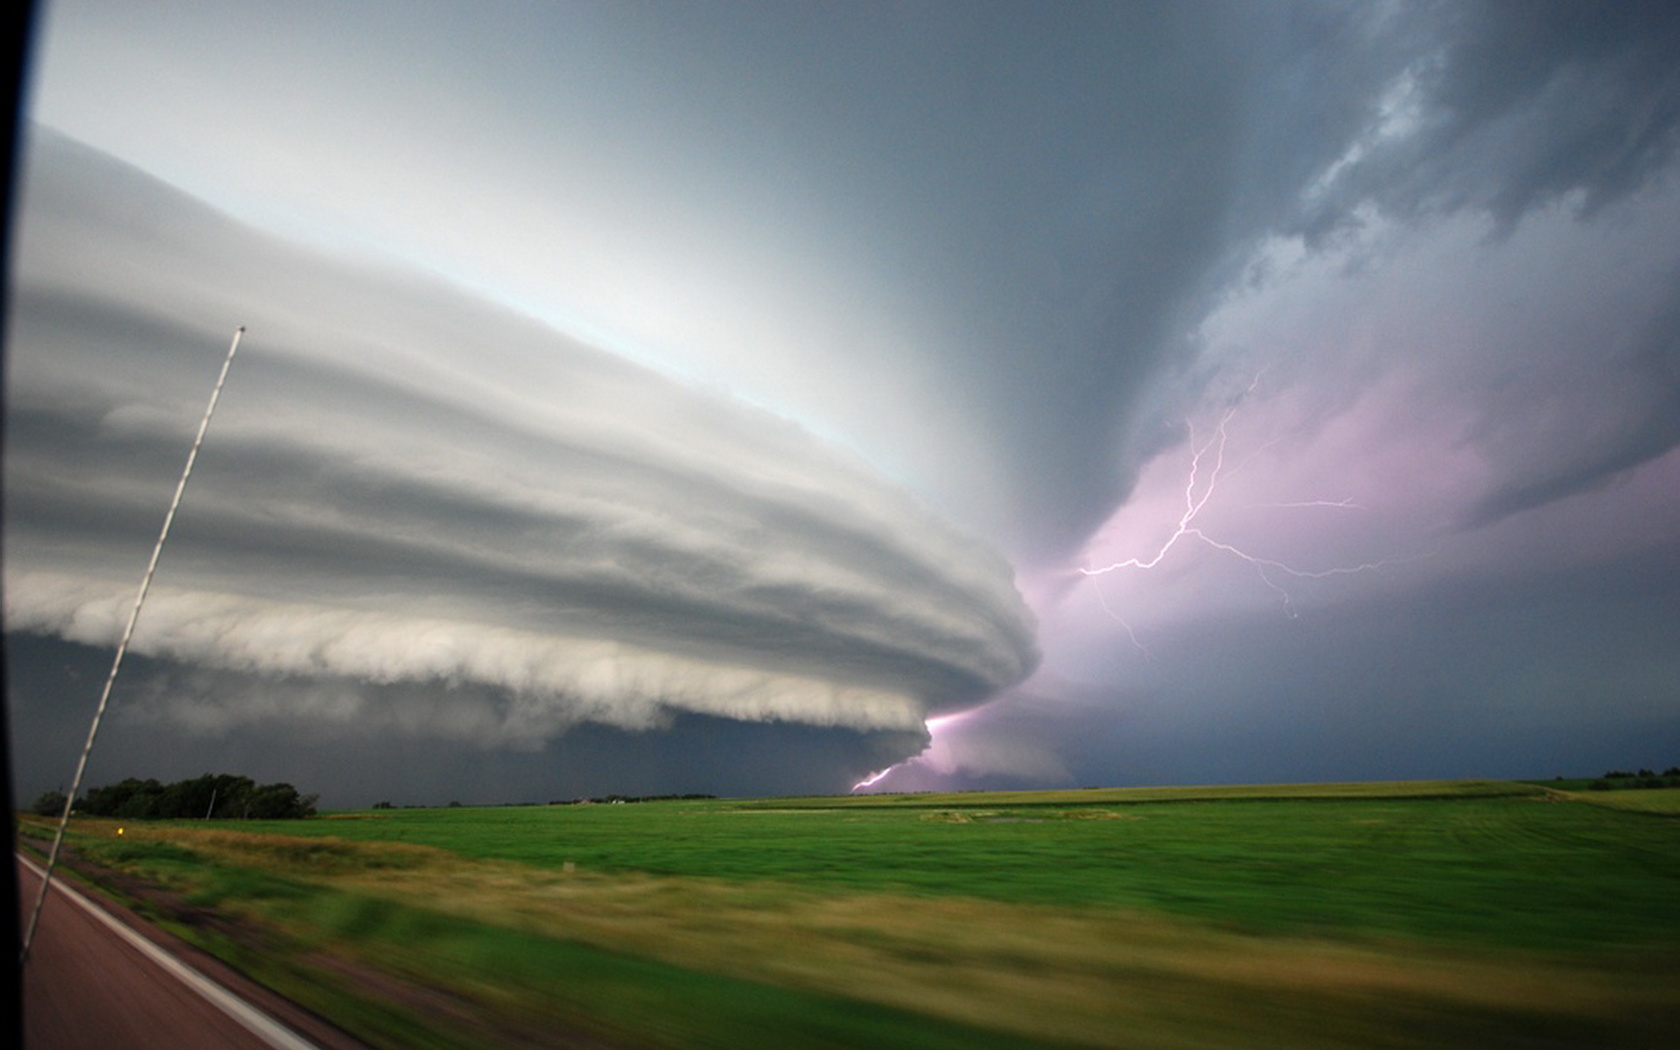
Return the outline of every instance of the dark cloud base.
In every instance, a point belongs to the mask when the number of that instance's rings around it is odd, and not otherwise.
[[[1390,596],[1372,608],[1326,608],[1263,621],[1201,624],[1153,642],[1154,662],[1117,673],[1140,684],[1110,702],[1108,716],[1068,734],[1066,759],[1080,782],[1124,784],[1371,780],[1467,777],[1521,778],[1593,774],[1626,766],[1665,767],[1680,760],[1680,655],[1653,661],[1671,639],[1680,573],[1663,560],[1602,565],[1513,582],[1464,579],[1409,596]]]
[[[321,796],[326,807],[355,808],[386,800],[401,804],[545,802],[611,794],[638,795],[701,793],[730,797],[843,793],[861,776],[919,748],[918,734],[823,728],[791,723],[750,723],[689,713],[675,714],[663,729],[631,731],[583,722],[534,751],[474,747],[444,736],[383,731],[372,737],[305,722],[196,733],[149,713],[150,696],[182,680],[182,668],[132,655],[126,661],[85,777],[93,786],[131,776],[169,781],[210,771],[243,773],[263,782],[283,780]],[[47,789],[68,787],[109,664],[110,650],[16,632],[7,637],[8,706],[14,753],[14,787],[25,804]]]
[[[1125,642],[1085,656],[1082,682],[1045,673],[997,700],[957,729],[946,753],[978,757],[954,769],[907,765],[884,784],[888,791],[1404,780],[1479,777],[1515,779],[1594,775],[1613,768],[1665,768],[1680,761],[1680,650],[1673,647],[1673,610],[1680,606],[1680,565],[1669,550],[1505,579],[1464,574],[1412,592],[1264,616],[1214,617],[1149,636],[1150,657]],[[999,740],[1058,757],[1063,774],[1053,782],[1000,774],[985,762],[984,743]]]

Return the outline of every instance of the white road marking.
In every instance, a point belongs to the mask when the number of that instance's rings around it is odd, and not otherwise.
[[[257,1008],[172,956],[109,914],[73,888],[55,879],[53,888],[118,935],[158,965],[276,1050],[322,1050],[317,1045],[307,1040]],[[39,877],[45,876],[43,870],[28,858],[19,854],[18,858]]]

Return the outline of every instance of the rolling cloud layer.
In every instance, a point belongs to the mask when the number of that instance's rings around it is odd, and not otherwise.
[[[46,133],[36,136],[22,251],[34,263],[16,291],[8,448],[7,625],[96,645],[114,644],[213,371],[230,302],[249,332],[134,642],[136,651],[188,664],[278,677],[484,686],[507,698],[498,713],[439,709],[396,715],[407,729],[533,748],[581,720],[639,729],[669,722],[673,712],[873,730],[918,730],[928,710],[972,702],[1023,677],[1036,661],[1032,623],[1002,558],[952,530],[862,465],[764,412],[610,357],[437,284],[406,286],[287,247],[233,223],[85,148]],[[194,723],[260,721],[287,703],[301,719],[334,709],[296,688],[190,708]],[[109,201],[141,202],[117,223]]]

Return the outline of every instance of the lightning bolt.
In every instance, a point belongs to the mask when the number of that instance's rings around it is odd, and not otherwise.
[[[905,763],[901,762],[874,773],[855,784],[851,789],[852,793],[874,785]]]
[[[1105,613],[1119,624],[1126,632],[1133,646],[1147,659],[1152,660],[1154,655],[1142,642],[1131,624],[1112,609],[1101,587],[1096,587],[1095,592]]]
[[[1183,509],[1171,533],[1150,555],[1133,557],[1094,567],[1081,567],[1078,571],[1086,577],[1099,577],[1125,570],[1149,570],[1159,565],[1182,541],[1196,542],[1252,565],[1262,583],[1277,595],[1287,616],[1294,616],[1291,593],[1279,580],[1283,577],[1310,580],[1369,572],[1414,559],[1385,559],[1315,570],[1305,569],[1253,553],[1208,533],[1197,522],[1218,491],[1221,480],[1235,472],[1275,442],[1265,444],[1227,471],[1227,453],[1230,442],[1229,427],[1240,409],[1241,398],[1220,416],[1217,426],[1206,440],[1197,444],[1193,426],[1191,433],[1192,456],[1183,492]],[[1353,510],[1367,510],[1350,497],[1337,500],[1323,499],[1257,504],[1251,506],[1275,508]],[[1133,643],[1146,657],[1150,655],[1129,623],[1112,610],[1100,586],[1095,590],[1105,612],[1122,625]],[[1261,381],[1257,375],[1244,394],[1251,394]]]
[[[1368,572],[1426,557],[1388,558],[1321,569],[1303,568],[1247,550],[1207,531],[1199,521],[1218,495],[1222,483],[1279,442],[1267,441],[1238,459],[1231,456],[1231,424],[1239,414],[1243,400],[1258,387],[1261,377],[1256,376],[1245,392],[1223,411],[1212,431],[1199,441],[1194,424],[1190,432],[1191,457],[1182,492],[1182,505],[1169,535],[1148,553],[1101,565],[1078,568],[1079,575],[1092,578],[1096,595],[1104,612],[1124,629],[1134,647],[1148,659],[1154,658],[1133,626],[1114,609],[1097,578],[1127,570],[1145,571],[1156,568],[1180,545],[1195,544],[1226,554],[1252,567],[1261,582],[1277,595],[1286,615],[1295,616],[1287,580],[1316,580]],[[915,755],[864,777],[850,788],[856,793],[876,786],[899,771],[928,762],[940,744],[941,732],[983,710],[976,708],[926,719],[930,742]],[[1313,499],[1247,504],[1254,508],[1366,512],[1369,508],[1348,497],[1337,499]]]
[[[929,743],[918,753],[868,776],[853,785],[851,793],[873,786],[883,780],[892,773],[915,763],[934,748],[939,733],[942,728],[960,722],[976,712],[977,708],[929,718],[925,720],[924,725],[929,734]]]
[[[1223,469],[1225,452],[1228,441],[1228,424],[1237,411],[1234,405],[1221,418],[1213,437],[1194,449],[1184,493],[1185,509],[1172,533],[1150,557],[1142,558],[1135,557],[1096,568],[1079,568],[1084,576],[1099,576],[1127,568],[1148,569],[1156,567],[1178,543],[1187,536],[1211,542],[1194,523],[1216,491],[1219,478]],[[1200,483],[1203,460],[1211,455],[1213,463],[1205,483]]]

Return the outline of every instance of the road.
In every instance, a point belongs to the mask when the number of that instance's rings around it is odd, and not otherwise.
[[[23,974],[25,1047],[34,1050],[349,1050],[360,1044],[190,949],[125,913],[120,918],[66,886],[56,874]],[[19,857],[18,874],[21,907],[31,910],[40,886],[39,868]]]

